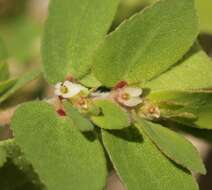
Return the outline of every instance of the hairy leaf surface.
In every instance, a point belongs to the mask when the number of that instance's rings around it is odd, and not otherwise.
[[[212,87],[212,62],[211,60],[206,54],[203,50],[199,49],[192,54],[188,56],[181,62],[174,67],[169,70],[158,77],[147,83],[145,86],[150,88],[153,90],[188,90]]]
[[[107,36],[103,43],[102,42],[95,54],[94,59],[93,71],[100,82],[107,86],[112,86],[120,80],[126,80],[131,83],[138,82],[145,82],[157,76],[166,70],[180,59],[192,45],[198,33],[198,24],[193,0],[164,0],[156,3],[151,7],[146,9],[132,17],[128,20],[121,24],[119,28]]]
[[[128,190],[168,190],[197,190],[198,188],[193,178],[189,172],[180,168],[163,155],[148,138],[143,132],[141,136],[137,129],[132,128],[123,130],[120,134],[120,131],[116,132],[111,132],[103,131],[103,142],[109,155],[112,162],[115,168]]]
[[[159,124],[155,124],[151,122],[146,121],[141,118],[137,120],[137,125],[139,129],[142,128],[143,130],[155,144],[160,150],[172,160],[186,168],[190,170],[190,171],[199,172],[203,174],[206,174],[206,170],[197,150],[196,149],[191,143],[182,136],[174,132],[169,129],[164,127]]]
[[[74,125],[75,126],[79,128],[81,132],[82,131],[84,132],[88,131],[92,131],[94,128],[93,124],[86,118],[76,109],[68,102],[65,102],[64,104],[66,113],[71,120],[73,121]]]
[[[130,124],[130,119],[128,114],[124,109],[120,107],[117,103],[106,100],[98,100],[94,103],[99,107],[100,107],[102,111],[102,115],[98,116],[92,116],[91,118],[93,122],[93,123],[102,128],[107,129],[121,129],[129,126]]]
[[[81,77],[87,73],[90,67],[92,55],[97,46],[106,34],[110,26],[120,0],[106,0],[102,1],[96,0],[81,0],[80,2],[77,0],[52,0],[49,9],[49,16],[46,25],[44,36],[42,52],[46,77],[50,83],[55,83],[64,80],[67,74],[70,74],[77,78]]]
[[[211,23],[212,17],[212,1],[210,0],[196,0],[196,6],[198,11],[200,22],[200,28],[201,32],[206,33],[212,34],[212,21]]]
[[[95,190],[103,189],[105,182],[107,173],[106,168],[106,163],[103,150],[98,140],[98,139],[89,140],[79,131],[67,117],[63,118],[59,118],[59,117],[51,106],[46,103],[38,102],[32,102],[23,105],[17,110],[12,121],[12,126],[17,144],[20,146],[26,157],[26,159],[30,161],[35,170],[38,174],[42,182],[46,185],[48,189],[55,190],[61,189],[66,190],[86,190],[90,189]]]

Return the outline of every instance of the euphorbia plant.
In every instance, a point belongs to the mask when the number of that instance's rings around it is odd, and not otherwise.
[[[43,37],[43,44],[42,49],[44,74],[47,80],[54,88],[55,95],[48,100],[25,103],[18,108],[12,120],[12,129],[16,140],[7,142],[1,146],[1,152],[23,168],[26,173],[33,172],[28,179],[34,181],[38,189],[61,190],[98,190],[103,189],[106,183],[106,178],[112,167],[106,167],[111,164],[127,189],[132,190],[197,190],[198,187],[191,173],[193,172],[205,174],[206,170],[194,146],[180,134],[174,131],[178,126],[191,128],[195,130],[206,129],[212,129],[211,121],[212,107],[212,62],[203,51],[196,40],[198,33],[198,18],[196,13],[194,0],[161,0],[125,21],[112,32],[108,32],[119,4],[119,0],[81,0],[52,0],[50,4],[49,13]],[[18,150],[16,155],[10,152],[8,147]],[[23,159],[20,163],[15,161],[17,156]]]

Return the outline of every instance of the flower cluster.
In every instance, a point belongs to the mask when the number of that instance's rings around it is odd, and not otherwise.
[[[114,101],[115,101],[127,109],[132,109],[134,108],[141,107],[141,109],[139,109],[138,113],[144,110],[145,107],[145,110],[144,115],[151,119],[154,118],[159,118],[160,116],[160,112],[158,108],[153,106],[150,106],[147,110],[146,108],[146,104],[143,97],[142,98],[143,92],[144,91],[140,88],[132,86],[129,86],[126,82],[122,81],[120,82],[110,91],[105,92],[89,90],[89,89],[85,87],[80,84],[72,82],[68,80],[64,82],[60,82],[55,85],[55,95],[59,97],[61,98],[59,99],[67,99],[72,102],[72,104],[76,107],[81,110],[86,110],[89,108],[89,104],[91,104],[91,101],[98,99],[108,99]],[[146,110],[148,111],[150,112],[146,113]]]

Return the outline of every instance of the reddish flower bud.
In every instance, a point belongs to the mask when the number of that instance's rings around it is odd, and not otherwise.
[[[66,80],[71,81],[75,80],[74,79],[72,75],[68,75],[65,79]]]
[[[66,116],[66,114],[64,110],[62,109],[58,109],[57,112],[60,116]]]
[[[114,89],[117,89],[122,88],[128,86],[128,83],[125,81],[121,81],[119,82],[115,85]]]

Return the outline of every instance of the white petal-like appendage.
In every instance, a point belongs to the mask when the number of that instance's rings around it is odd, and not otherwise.
[[[122,101],[123,105],[130,107],[133,107],[138,105],[139,104],[143,102],[143,100],[142,99],[138,97],[133,97],[135,98],[131,98],[128,100]]]
[[[142,93],[142,89],[141,88],[131,87],[127,87],[123,89],[122,93],[127,93],[128,94],[132,97],[137,97],[141,95]]]
[[[54,94],[57,96],[61,96],[62,94],[60,89],[62,85],[62,82],[58,82],[55,86]]]
[[[55,89],[60,89],[61,85],[62,87],[62,82],[58,82],[57,84],[56,82]]]

